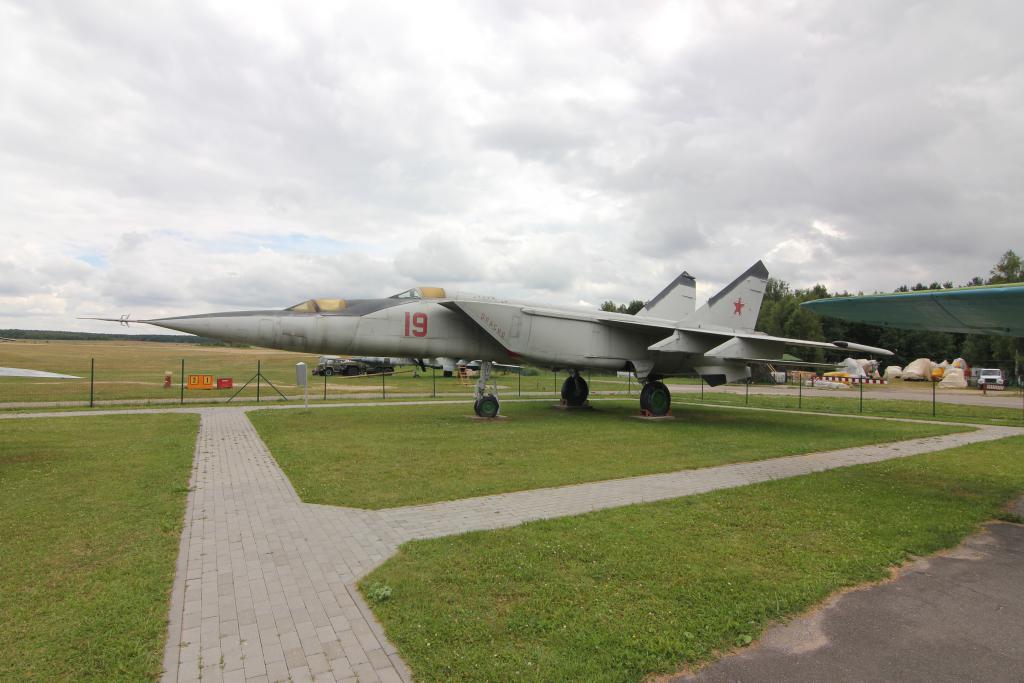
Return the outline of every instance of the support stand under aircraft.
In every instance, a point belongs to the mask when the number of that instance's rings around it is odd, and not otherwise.
[[[536,304],[455,292],[433,287],[414,288],[384,299],[311,299],[282,310],[215,313],[136,321],[225,341],[299,352],[416,358],[481,358],[480,374],[475,390],[475,412],[482,417],[496,417],[501,406],[495,387],[487,391],[493,363],[528,364],[569,372],[561,391],[563,401],[570,406],[584,405],[590,390],[580,370],[632,371],[643,385],[639,401],[643,412],[654,417],[668,414],[672,397],[662,378],[694,372],[712,386],[750,378],[749,362],[781,361],[786,345],[891,355],[887,350],[840,341],[832,343],[774,337],[754,331],[768,276],[767,268],[759,261],[695,310],[695,278],[684,272],[645,305],[636,315]],[[124,318],[106,320],[125,323]]]

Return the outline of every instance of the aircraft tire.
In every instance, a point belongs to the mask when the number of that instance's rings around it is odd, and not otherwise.
[[[491,418],[497,417],[499,410],[499,400],[494,396],[489,394],[474,402],[474,410],[478,417]]]
[[[646,383],[641,391],[640,397],[641,409],[653,416],[663,416],[668,414],[671,406],[671,394],[666,385],[659,381],[651,381]]]
[[[566,378],[561,388],[561,397],[566,405],[576,407],[584,405],[589,395],[589,387],[586,380],[577,374]]]
[[[329,368],[325,368],[323,374],[326,376],[332,376],[334,373],[333,368],[327,367]]]
[[[360,374],[360,370],[358,366],[347,366],[344,373],[347,376],[355,376]]]

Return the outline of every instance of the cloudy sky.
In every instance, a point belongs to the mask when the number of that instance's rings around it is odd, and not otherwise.
[[[76,316],[132,314],[136,317],[288,305],[312,296],[384,296],[420,283],[569,304],[648,298],[684,268],[698,278],[702,298],[762,257],[774,275],[796,285],[872,291],[908,283],[984,276],[1005,249],[1024,250],[1024,4],[1015,1],[655,2],[604,0],[443,2],[121,2],[0,0],[0,327],[112,331],[109,325],[74,320]]]

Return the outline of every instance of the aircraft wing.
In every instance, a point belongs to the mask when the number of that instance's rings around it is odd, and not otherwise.
[[[716,329],[679,327],[669,336],[647,347],[652,351],[692,353],[701,353],[708,357],[732,360],[760,362],[773,359],[781,359],[783,350],[787,346],[822,349],[843,352],[855,352],[887,356],[893,355],[890,350],[844,341],[825,342],[779,337],[753,332],[741,332]],[[722,340],[718,345],[708,348],[708,339]]]
[[[1024,337],[1024,284],[986,286],[944,290],[932,290],[892,294],[829,298],[803,303],[802,306],[818,314],[850,321],[892,328]]]
[[[601,324],[634,331],[653,341],[647,350],[668,353],[700,354],[713,358],[733,360],[760,361],[781,357],[785,346],[819,348],[833,351],[858,352],[880,355],[893,355],[887,350],[843,341],[822,342],[771,336],[755,332],[744,332],[716,326],[684,326],[669,320],[606,312],[579,310],[565,310],[469,300],[448,300],[440,305],[461,313],[476,323],[510,351],[517,354],[524,354],[513,317],[508,316],[510,308],[527,315]]]

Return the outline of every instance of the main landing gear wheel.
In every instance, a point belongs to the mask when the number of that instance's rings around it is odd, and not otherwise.
[[[476,400],[474,404],[474,409],[477,416],[485,418],[493,418],[497,416],[499,411],[499,402],[496,396],[488,394]]]
[[[499,409],[499,401],[497,395],[497,384],[493,388],[493,393],[485,393],[487,390],[487,384],[490,378],[492,369],[492,362],[488,361],[482,361],[480,365],[480,374],[476,385],[474,394],[475,398],[474,406],[474,410],[477,416],[485,418],[493,418],[497,417]]]
[[[641,409],[646,414],[651,416],[660,417],[668,414],[671,404],[671,394],[666,385],[659,381],[651,381],[646,383],[641,391],[640,398]]]
[[[577,372],[566,378],[561,388],[561,397],[565,405],[576,407],[583,406],[589,395],[589,387],[587,382]]]

